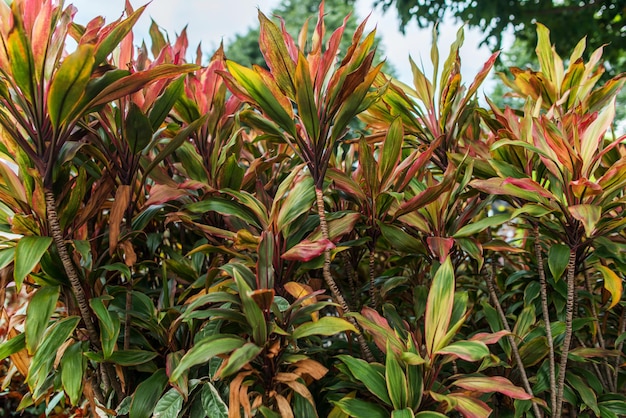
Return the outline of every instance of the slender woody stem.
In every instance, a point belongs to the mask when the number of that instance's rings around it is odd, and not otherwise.
[[[339,304],[344,314],[352,312],[351,311],[341,292],[332,276],[330,268],[331,264],[330,250],[325,250],[324,254],[323,275],[327,285],[330,290],[334,300]],[[323,194],[322,190],[316,187],[315,191],[321,230],[323,239],[329,239],[328,227],[324,209]],[[361,328],[355,319],[351,316],[347,318],[359,331],[357,334],[357,339],[364,356],[368,362],[373,362],[374,358],[363,336]]]
[[[562,345],[559,372],[559,376],[557,388],[558,389],[556,402],[557,402],[554,413],[555,418],[561,416],[562,412],[563,397],[566,371],[569,351],[572,339],[572,334],[573,316],[575,297],[575,279],[576,257],[576,252],[575,248],[570,248],[570,255],[567,270],[567,293],[566,308],[565,331],[563,346]]]
[[[487,275],[487,283],[490,296],[493,304],[494,304],[506,331],[510,333],[507,337],[515,358],[515,360],[519,370],[524,388],[528,394],[534,397],[533,391],[525,369],[516,343],[511,333],[511,329],[509,325],[505,314],[497,294],[495,283],[495,274],[496,266],[492,259],[490,274]],[[542,417],[542,414],[537,403],[532,402],[533,411],[536,417],[538,418]]]
[[[534,246],[540,282],[540,287],[542,310],[543,317],[545,325],[546,333],[549,349],[549,369],[551,410],[554,411],[556,406],[556,395],[557,391],[556,382],[556,369],[554,343],[552,335],[551,324],[549,313],[547,290],[547,282],[544,269],[542,252],[539,237],[539,225],[534,225]]]
[[[94,324],[88,302],[77,271],[71,259],[66,246],[58,217],[54,193],[49,188],[44,188],[44,193],[48,225],[50,230],[49,232],[55,243],[66,274],[69,280],[74,295],[77,301],[80,313],[86,328],[90,343],[95,347],[100,349],[100,343],[99,336]],[[104,386],[105,392],[108,392],[110,388],[111,377],[103,367],[101,375]],[[99,386],[94,386],[93,388],[96,398],[103,399]]]

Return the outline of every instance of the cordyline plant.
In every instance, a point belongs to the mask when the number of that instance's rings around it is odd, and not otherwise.
[[[317,205],[324,249],[324,278],[334,298],[345,314],[351,311],[330,270],[332,245],[330,241],[324,205],[324,183],[330,160],[338,142],[346,135],[349,122],[378,98],[381,90],[373,88],[373,83],[383,64],[374,65],[375,48],[373,48],[375,32],[371,32],[361,41],[366,22],[361,23],[354,34],[352,43],[339,64],[335,65],[340,41],[346,24],[334,31],[324,49],[325,30],[323,20],[324,7],[322,2],[318,21],[308,53],[305,52],[306,27],[302,30],[298,46],[291,35],[260,13],[259,18],[261,24],[260,47],[269,70],[256,66],[251,70],[233,62],[227,62],[228,72],[225,76],[230,88],[240,99],[253,105],[281,129],[280,136],[307,166],[314,183]],[[362,349],[367,353],[368,349],[359,333]]]
[[[44,413],[149,417],[463,417],[567,415],[614,417],[626,415],[623,364],[626,315],[622,284],[626,268],[624,139],[610,135],[615,95],[624,82],[621,76],[601,84],[600,49],[584,62],[582,41],[565,64],[552,50],[547,29],[538,25],[540,71],[513,69],[514,78],[502,81],[527,104],[521,109],[482,107],[476,95],[498,56],[494,54],[467,87],[461,78],[462,29],[440,69],[436,37],[430,54],[435,68],[431,80],[411,61],[414,78],[411,87],[385,75],[374,61],[374,35],[358,25],[347,51],[338,50],[346,25],[326,34],[323,3],[310,41],[306,23],[298,37],[260,13],[260,47],[267,66],[247,68],[229,60],[220,46],[203,68],[200,48],[192,65],[184,63],[188,45],[184,30],[172,43],[153,21],[150,46],[133,47],[132,26],[142,12],[126,4],[126,18],[107,25],[98,17],[82,28],[73,22],[74,8],[48,0],[0,2],[0,227],[19,236],[3,238],[0,249],[1,357],[0,371],[7,370],[0,396],[15,409]],[[496,198],[509,204],[503,211],[495,205]],[[77,44],[66,51],[68,36]]]

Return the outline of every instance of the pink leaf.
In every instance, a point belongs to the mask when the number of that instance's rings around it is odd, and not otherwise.
[[[281,258],[288,260],[307,262],[323,254],[327,250],[335,249],[335,245],[328,239],[321,239],[323,240],[314,241],[304,240],[299,243],[283,254],[282,254]]]
[[[498,392],[514,399],[529,400],[533,397],[527,393],[521,388],[514,385],[506,378],[500,376],[482,377],[479,376],[475,377],[471,377],[461,378],[455,381],[454,385],[470,391],[475,391],[483,393],[487,393]]]
[[[510,331],[502,330],[495,333],[478,333],[471,337],[468,341],[480,341],[486,344],[493,344],[499,341],[503,337],[510,334]]]

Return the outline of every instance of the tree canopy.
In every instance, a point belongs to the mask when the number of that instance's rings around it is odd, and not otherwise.
[[[537,0],[477,1],[455,0],[376,0],[375,5],[382,5],[384,11],[394,6],[398,13],[401,31],[413,20],[421,27],[427,27],[450,16],[484,32],[483,42],[493,49],[501,49],[504,32],[512,29],[516,38],[524,43],[532,50],[536,44],[536,32],[535,23],[540,22],[550,28],[553,39],[557,40],[557,52],[567,57],[578,41],[586,35],[589,51],[609,43],[604,56],[609,74],[614,74],[619,72],[626,60],[626,0]]]

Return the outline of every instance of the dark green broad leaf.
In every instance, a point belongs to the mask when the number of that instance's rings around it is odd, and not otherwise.
[[[141,110],[136,104],[131,102],[124,124],[126,136],[125,136],[131,151],[134,155],[141,153],[151,141],[153,133],[152,125],[150,120]]]
[[[149,114],[149,118],[151,126],[153,132],[159,129],[162,123],[164,122],[170,111],[178,99],[182,94],[184,90],[184,86],[185,76],[180,76],[168,86],[155,102]]]
[[[183,403],[183,395],[174,388],[172,388],[163,395],[159,400],[156,405],[152,417],[155,418],[178,418],[179,414],[182,409]]]
[[[76,316],[72,316],[63,319],[53,324],[44,335],[43,340],[34,355],[32,359],[27,378],[26,380],[31,388],[35,398],[41,395],[40,391],[45,388],[42,387],[52,369],[55,358],[59,349],[67,340],[76,327],[81,318]]]
[[[392,403],[388,393],[386,380],[384,375],[382,374],[372,365],[363,360],[347,355],[340,355],[336,357],[345,364],[356,379],[364,384],[367,389],[386,404],[390,406]]]
[[[116,364],[123,366],[134,366],[145,363],[155,358],[158,354],[156,352],[137,349],[130,349],[128,350],[121,350],[115,351],[109,356],[108,360]]]
[[[43,335],[48,325],[49,320],[55,309],[59,294],[59,286],[44,286],[37,290],[33,296],[26,310],[25,330],[26,338],[26,346],[29,354],[33,355],[40,343]]]
[[[225,216],[234,216],[248,223],[257,227],[260,227],[259,221],[256,218],[253,213],[244,206],[234,201],[219,197],[212,197],[209,199],[187,205],[186,209],[193,213],[203,213],[213,211]]]
[[[555,281],[558,281],[562,276],[566,269],[569,262],[570,250],[568,246],[561,244],[555,244],[550,247],[548,254],[548,265],[551,272]]]
[[[477,221],[464,226],[457,231],[452,237],[457,238],[468,237],[474,235],[483,231],[488,228],[490,228],[501,225],[509,220],[511,216],[510,214],[503,214],[501,215],[489,216]]]
[[[334,404],[338,407],[345,413],[354,418],[389,418],[390,414],[383,408],[376,404],[358,399],[344,398]]]
[[[267,342],[268,335],[267,323],[260,307],[251,297],[251,289],[239,269],[234,269],[233,274],[239,293],[244,314],[248,323],[252,329],[252,334],[254,342],[260,346],[262,346]]]
[[[72,405],[77,405],[80,400],[82,393],[82,385],[86,363],[86,359],[83,355],[83,348],[82,343],[74,343],[66,349],[61,360],[61,379],[63,387],[69,398]]]
[[[226,404],[221,398],[219,393],[210,381],[207,381],[202,388],[201,397],[202,405],[207,417],[216,418],[228,418],[228,408]]]
[[[114,299],[110,296],[105,296],[98,298],[94,298],[89,301],[91,307],[99,320],[100,326],[100,332],[102,347],[102,351],[105,359],[109,359],[112,354],[120,332],[120,323],[119,316],[115,313],[111,314],[103,302],[105,300],[109,300]]]
[[[15,257],[14,279],[18,290],[19,290],[26,276],[31,273],[40,261],[42,256],[48,249],[52,241],[52,237],[30,236],[25,236],[19,240],[16,248]]]
[[[169,378],[171,382],[177,381],[182,375],[186,371],[197,364],[206,363],[213,357],[222,354],[228,353],[240,347],[245,343],[244,339],[238,336],[227,334],[214,334],[199,341],[185,354],[177,366],[172,372]]]
[[[159,369],[158,371],[139,384],[133,396],[129,413],[129,418],[151,418],[157,403],[161,395],[167,384],[168,380],[165,369]]]
[[[253,343],[247,343],[240,347],[235,349],[229,357],[228,361],[224,367],[220,369],[219,376],[221,378],[227,377],[239,371],[251,361],[258,356],[258,355],[264,348]]]

